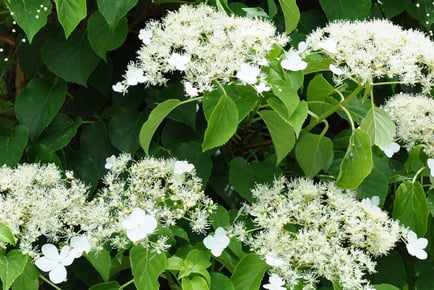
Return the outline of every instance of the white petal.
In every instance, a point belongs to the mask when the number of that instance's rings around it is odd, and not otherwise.
[[[302,60],[300,56],[296,53],[295,52],[291,52],[286,58],[287,59],[282,60],[281,63],[282,68],[287,69],[285,70],[298,71],[303,70],[307,67],[307,63]]]
[[[386,156],[390,158],[391,157],[397,152],[400,150],[400,146],[399,144],[395,142],[392,142],[384,146],[379,146],[380,149],[384,152]]]
[[[59,261],[62,265],[67,266],[71,265],[74,260],[74,256],[71,253],[71,248],[67,246],[63,246],[60,252],[60,257]]]
[[[265,259],[266,264],[268,264],[270,266],[276,267],[280,266],[285,262],[282,259],[276,258],[270,255],[266,255],[265,257],[266,261]]]
[[[135,242],[139,241],[143,239],[147,236],[147,232],[146,234],[140,227],[137,227],[126,231],[126,234],[129,239],[133,242]]]
[[[57,266],[60,264],[56,261],[48,258],[44,256],[35,260],[35,265],[41,270],[45,272],[48,272],[52,270]]]
[[[150,215],[147,215],[142,219],[141,224],[141,228],[146,234],[150,234],[153,233],[157,226],[157,221],[154,217]]]
[[[45,244],[41,247],[41,251],[44,255],[46,257],[53,260],[59,260],[60,257],[59,254],[58,250],[56,246],[52,244]]]
[[[427,258],[428,256],[426,251],[419,249],[418,249],[415,255],[418,259],[423,260]]]
[[[425,238],[420,238],[416,240],[413,244],[413,246],[419,249],[424,249],[426,248],[428,244],[428,240]]]
[[[176,161],[174,164],[174,173],[177,174],[182,174],[187,172],[191,172],[194,168],[194,165],[185,161]]]
[[[189,82],[184,82],[184,86],[186,94],[192,97],[197,97],[198,95],[198,89],[192,86],[193,85]]]
[[[434,159],[432,158],[430,158],[427,160],[427,164],[430,169],[430,174],[433,178],[434,176]]]
[[[321,48],[328,52],[333,54],[336,53],[337,53],[336,42],[332,39],[328,39],[321,41],[319,44],[320,48]]]
[[[121,82],[117,82],[116,84],[112,86],[112,90],[115,92],[119,92],[120,93],[124,92],[125,87],[124,86]]]
[[[238,79],[239,79],[243,82],[250,84],[253,84],[257,82],[257,78],[260,72],[260,69],[257,67],[252,66],[246,63],[242,63],[239,70],[236,75]]]
[[[88,240],[85,236],[77,236],[72,238],[71,237],[70,245],[72,248],[71,253],[72,251],[72,255],[76,258],[80,257],[84,251],[85,252],[87,253],[90,251],[91,247],[91,246]]]
[[[331,71],[336,75],[341,75],[343,72],[344,71],[340,68],[332,64],[330,64],[329,67],[330,71]]]
[[[407,236],[407,240],[409,244],[412,244],[417,241],[417,237],[416,233],[410,230],[409,232],[408,230]]]
[[[56,284],[60,283],[66,280],[67,274],[66,268],[63,266],[59,265],[59,266],[55,268],[51,271],[49,273],[49,277],[52,282]]]

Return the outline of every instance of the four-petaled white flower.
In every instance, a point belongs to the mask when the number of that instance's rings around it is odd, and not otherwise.
[[[43,256],[35,260],[35,265],[40,269],[45,272],[49,272],[49,278],[53,283],[57,284],[62,282],[66,280],[67,276],[67,272],[65,266],[70,266],[75,258],[71,254],[70,247],[66,246],[62,247],[60,253],[55,245],[51,244],[44,244],[41,249]]]
[[[264,82],[262,82],[257,85],[255,85],[255,88],[258,93],[263,93],[261,92],[269,91],[270,89],[269,85],[268,87],[267,84]]]
[[[144,77],[144,73],[141,69],[135,68],[130,68],[126,73],[126,80],[128,84],[128,85],[133,86],[138,84],[139,83],[143,83],[147,81],[147,79],[145,75]]]
[[[390,144],[383,146],[379,146],[379,147],[384,153],[387,157],[391,158],[394,154],[400,150],[400,146],[399,144],[395,142],[391,142]]]
[[[285,290],[287,289],[283,287],[285,284],[284,280],[278,275],[276,274],[272,274],[269,278],[269,284],[267,284],[263,285],[263,288],[271,290]]]
[[[284,69],[292,71],[298,71],[303,70],[307,67],[307,63],[303,61],[301,57],[296,53],[294,52],[290,52],[290,53],[285,59],[281,61],[281,65]]]
[[[116,84],[112,86],[112,90],[115,92],[119,92],[120,93],[124,92],[125,88],[123,84],[121,82],[117,82]]]
[[[184,87],[186,94],[190,96],[191,97],[196,97],[198,96],[199,90],[192,85],[191,83],[186,81],[185,83],[184,81]]]
[[[182,55],[178,53],[173,53],[168,60],[168,63],[173,66],[174,66],[176,70],[183,71],[186,69],[186,64],[190,61],[190,57],[186,55]]]
[[[153,216],[148,214],[143,210],[139,208],[134,208],[131,214],[122,222],[122,226],[126,231],[127,236],[132,242],[136,242],[143,239],[150,234],[153,233],[157,226],[157,220]]]
[[[261,70],[257,67],[250,65],[246,63],[242,63],[240,67],[240,68],[236,74],[236,77],[243,82],[247,83],[248,84],[255,84],[257,81],[258,76]]]
[[[434,176],[434,160],[433,158],[429,158],[427,161],[428,168],[430,169],[430,174],[433,178]]]
[[[336,66],[332,64],[330,64],[329,67],[330,71],[334,73],[336,75],[341,75],[343,72],[343,70],[337,66]]]
[[[275,258],[274,256],[267,254],[265,257],[265,261],[269,266],[276,267],[281,266],[284,262],[283,260],[279,258]]]
[[[225,248],[229,245],[230,241],[229,237],[226,235],[226,231],[221,227],[218,227],[215,232],[214,236],[210,235],[204,238],[203,243],[207,249],[211,250],[212,255],[216,257],[220,256]]]
[[[142,39],[143,44],[148,45],[151,41],[153,35],[152,32],[145,29],[141,29],[139,32],[139,36],[138,37],[141,41]]]
[[[116,157],[117,156],[113,155],[111,156],[107,158],[106,157],[105,169],[111,170],[109,169],[111,169],[115,166],[116,162]]]
[[[417,234],[410,230],[407,234],[407,242],[406,247],[409,254],[413,256],[416,256],[418,259],[423,260],[427,258],[427,253],[424,249],[426,248],[428,244],[428,240],[425,238],[417,238]]]
[[[321,41],[319,44],[320,48],[332,54],[337,53],[337,49],[336,45],[337,45],[335,41],[332,39],[328,39]]]
[[[72,238],[71,237],[70,243],[71,251],[70,249],[71,254],[74,258],[78,258],[82,256],[83,252],[85,253],[89,253],[91,249],[91,246],[86,236],[77,236]]]
[[[190,172],[194,169],[194,165],[185,161],[176,161],[174,164],[174,173],[179,175],[185,173]]]

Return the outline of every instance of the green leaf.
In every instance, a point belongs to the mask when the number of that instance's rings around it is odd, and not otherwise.
[[[0,252],[0,277],[3,286],[3,290],[9,289],[17,277],[21,275],[24,270],[28,260],[28,256],[23,255],[19,250],[14,249],[10,251],[6,254],[5,252]]]
[[[208,125],[205,131],[204,140],[202,144],[202,150],[205,151],[224,144],[233,136],[236,131],[239,120],[239,113],[236,105],[232,98],[226,95],[222,95],[211,113],[208,121]]]
[[[380,5],[379,6],[386,17],[386,18],[390,19],[404,12],[406,9],[410,1],[408,0],[382,0]]]
[[[331,95],[334,91],[333,86],[320,74],[318,74],[309,82],[307,90],[307,100],[309,103],[309,109],[316,114],[319,115],[329,110],[334,104],[329,103],[327,97]]]
[[[387,196],[389,187],[387,178],[383,172],[375,167],[374,167],[370,174],[366,177],[360,185],[357,191],[357,197],[361,199],[366,198],[371,198],[374,196],[378,196],[380,200],[379,206],[382,207],[384,203]]]
[[[366,116],[362,121],[360,125],[360,128],[367,132],[371,139],[371,143],[380,146],[384,146],[390,144],[394,139],[396,128],[394,123],[387,113],[383,110],[377,107],[371,107]]]
[[[38,290],[40,285],[39,284],[39,272],[38,270],[31,259],[27,259],[27,262],[23,272],[22,271],[21,275],[16,278],[12,285],[12,290]]]
[[[91,46],[98,56],[100,56],[106,62],[106,52],[113,50],[119,47],[125,40],[127,35],[128,29],[127,19],[123,17],[116,26],[112,28],[108,25],[101,13],[97,11],[91,15],[88,21],[87,32],[88,30],[88,39]]]
[[[370,138],[366,132],[359,128],[355,130],[350,138],[348,147],[345,155],[340,165],[340,169],[336,184],[338,187],[349,189],[354,189],[358,187],[365,178],[371,171],[373,166],[373,162]]]
[[[122,152],[133,152],[137,151],[140,147],[139,140],[139,134],[141,126],[144,120],[143,114],[139,113],[136,109],[130,106],[123,106],[118,109],[110,120],[108,128],[111,141],[115,148]]]
[[[85,18],[87,14],[86,0],[55,0],[56,7],[58,19],[62,26],[65,34],[65,37],[68,38],[72,32],[74,30],[81,20]]]
[[[10,244],[14,246],[15,246],[15,239],[12,232],[11,231],[7,225],[0,221],[0,241]]]
[[[110,252],[104,249],[103,250],[96,252],[90,252],[89,254],[85,254],[84,256],[92,265],[95,269],[101,276],[104,282],[108,282],[110,278],[111,260]]]
[[[75,121],[71,120],[67,115],[60,113],[55,118],[48,127],[48,128],[43,131],[37,142],[45,145],[56,151],[61,149],[68,145],[71,140],[77,133],[78,128],[79,128],[83,122],[80,117]]]
[[[228,290],[235,290],[234,286],[229,278],[224,275],[220,273],[213,272],[212,274],[211,272],[211,281],[210,290],[223,290],[221,289]]]
[[[273,81],[271,84],[272,90],[275,96],[277,96],[281,103],[273,102],[273,98],[269,98],[267,101],[274,110],[279,113],[284,120],[288,120],[293,113],[296,109],[300,101],[299,97],[296,90],[291,88],[285,81]]]
[[[112,281],[110,282],[105,282],[96,284],[89,288],[89,290],[118,290],[122,289],[120,283],[116,281]]]
[[[300,12],[297,6],[296,1],[297,0],[279,0],[280,5],[282,9],[284,15],[285,25],[285,32],[289,34],[290,33],[296,28],[298,23],[300,19]]]
[[[171,270],[180,271],[184,266],[184,260],[181,258],[176,256],[172,256],[167,259],[166,270]]]
[[[308,106],[307,102],[303,101],[301,101],[293,113],[287,121],[293,128],[298,139],[299,134],[304,123],[307,117],[309,109]]]
[[[186,277],[182,279],[182,289],[185,290],[208,290],[209,288],[208,284],[205,279],[200,276],[194,276],[190,278],[188,277]]]
[[[253,202],[254,200],[251,191],[254,187],[256,183],[268,183],[273,181],[275,177],[281,175],[282,173],[279,167],[275,166],[274,160],[270,158],[263,161],[254,161],[250,163],[241,157],[235,157],[229,164],[229,179],[231,184],[235,189],[242,197],[248,201]]]
[[[96,187],[98,183],[100,176],[98,168],[93,158],[81,151],[76,151],[74,152],[69,152],[67,156],[67,168],[73,171],[75,177],[81,180],[87,184],[91,186],[90,191],[92,192]]]
[[[235,289],[252,289],[259,289],[262,280],[266,270],[268,269],[268,265],[261,259],[257,255],[252,253],[247,255],[243,257],[237,265],[231,278],[231,280]]]
[[[398,290],[400,289],[392,285],[388,284],[376,284],[378,285],[373,285],[376,290]]]
[[[6,0],[5,2],[7,6],[10,11],[13,18],[17,23],[24,31],[30,43],[32,42],[34,36],[40,29],[46,25],[48,15],[52,12],[52,6],[50,0]]]
[[[419,236],[424,236],[425,232],[426,234],[429,211],[425,193],[422,185],[418,182],[404,181],[406,182],[401,183],[395,193],[395,197],[392,217],[399,220],[401,224],[407,226]]]
[[[62,164],[59,158],[53,150],[49,147],[43,144],[35,144],[28,149],[28,155],[30,159],[34,162],[39,163],[55,163],[58,167],[62,167]]]
[[[22,125],[18,125],[12,129],[11,133],[7,135],[3,135],[4,131],[0,133],[0,165],[4,164],[8,166],[13,167],[18,163],[21,158],[28,141],[28,137],[29,133],[28,128]]]
[[[264,121],[271,136],[276,153],[277,157],[276,164],[280,163],[281,160],[291,151],[295,144],[295,133],[293,128],[275,112],[270,110],[263,110],[258,113]]]
[[[163,120],[169,113],[177,107],[183,103],[177,99],[170,99],[161,103],[155,108],[151,112],[148,119],[142,126],[139,135],[139,139],[140,145],[143,149],[148,156],[149,154],[149,147],[153,136],[158,127]]]
[[[62,106],[65,100],[67,89],[66,82],[59,80],[55,82],[45,79],[34,79],[29,82],[21,93],[17,98],[15,106],[15,112],[20,124],[25,125],[29,130],[29,136],[32,141],[36,140],[42,132],[51,122],[55,117]]]
[[[319,173],[321,169],[324,169],[333,157],[333,145],[331,140],[327,137],[308,133],[302,137],[299,141],[296,146],[295,153],[296,159],[306,176],[311,177],[311,178],[315,176]]]
[[[227,211],[223,206],[219,205],[218,205],[216,209],[211,213],[209,215],[209,219],[211,223],[213,228],[216,229],[219,227],[224,227],[228,226],[230,221],[228,212]]]
[[[121,0],[123,1],[115,0],[97,0],[98,8],[101,13],[104,17],[109,26],[113,28],[117,26],[118,22],[137,4],[138,0]]]
[[[166,265],[166,257],[164,253],[159,254],[151,253],[150,250],[145,248],[141,246],[134,246],[130,251],[130,259],[132,272],[134,279],[134,283],[138,290],[158,290],[160,286],[158,280],[160,274],[164,272]]]
[[[76,30],[67,40],[60,32],[52,33],[46,40],[41,49],[42,60],[52,72],[67,81],[77,83],[85,86],[88,78],[97,65],[100,59],[94,52],[89,43],[85,31]]]
[[[371,0],[360,0],[356,1],[350,0],[320,0],[319,2],[324,12],[329,20],[343,19],[354,20],[358,20],[356,19],[362,20],[368,16],[371,8]]]

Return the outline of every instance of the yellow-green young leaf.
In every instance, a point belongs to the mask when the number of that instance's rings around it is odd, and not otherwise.
[[[55,0],[56,8],[59,22],[60,22],[63,28],[66,39],[72,33],[81,20],[85,18],[87,14],[86,0]]]
[[[400,185],[395,193],[395,197],[392,217],[399,220],[401,224],[407,226],[417,234],[417,236],[424,236],[426,232],[429,212],[426,195],[422,186],[419,182],[413,182],[407,181],[400,184]]]
[[[349,140],[347,151],[340,165],[340,169],[336,184],[338,187],[349,189],[354,189],[358,187],[365,178],[371,171],[373,166],[373,162],[371,144],[369,135],[364,131],[358,127],[353,133]]]
[[[158,254],[152,252],[148,249],[141,246],[134,246],[130,251],[130,259],[132,272],[134,279],[134,283],[137,290],[158,290],[160,286],[158,280],[160,274],[164,272],[166,265],[166,257],[164,253]]]
[[[202,150],[204,151],[220,146],[224,144],[233,136],[236,131],[239,121],[239,113],[236,105],[232,98],[226,95],[222,95],[214,108],[209,116],[208,125],[205,131],[204,140],[202,144]]]
[[[12,290],[38,290],[40,285],[39,280],[39,272],[38,270],[31,259],[27,259],[27,262],[25,267],[23,271],[15,280],[12,285]],[[109,289],[104,289],[107,290]]]
[[[264,121],[271,136],[276,153],[277,159],[277,164],[291,151],[295,144],[295,133],[293,128],[286,121],[281,118],[279,114],[271,110],[263,110],[258,113]]]
[[[206,290],[210,289],[208,284],[205,279],[204,279],[200,276],[192,276],[191,278],[189,277],[184,277],[182,280],[182,289],[185,290]]]
[[[32,42],[33,38],[38,31],[43,27],[44,27],[47,21],[47,16],[51,13],[52,9],[52,3],[48,0],[6,0],[5,2],[7,6],[10,11],[13,18],[17,23],[21,27],[25,33],[30,43]]]
[[[0,253],[0,278],[2,282],[3,290],[8,290],[16,279],[16,278],[22,274],[24,270],[28,260],[28,256],[23,255],[19,250],[14,249],[10,251],[6,254],[4,251]]]
[[[279,0],[280,5],[282,9],[284,15],[285,25],[285,31],[286,33],[290,33],[296,28],[298,23],[300,19],[300,12],[296,3],[296,0]]]
[[[371,139],[372,144],[379,146],[384,146],[389,144],[393,142],[396,130],[396,126],[387,113],[383,110],[377,107],[371,107],[367,114],[360,124],[361,129],[367,132]]]
[[[161,103],[155,108],[153,110],[150,114],[148,119],[142,126],[139,135],[139,141],[141,146],[147,155],[149,155],[149,147],[153,136],[158,127],[163,120],[168,114],[182,103],[179,99],[170,99]]]
[[[319,173],[321,169],[324,169],[329,161],[333,158],[333,145],[331,140],[327,137],[308,133],[302,137],[299,141],[296,146],[295,153],[296,159],[306,176],[313,177]]]
[[[15,239],[11,231],[7,225],[2,222],[0,222],[0,241],[10,244],[14,246],[15,244]]]
[[[235,289],[259,289],[262,280],[265,272],[269,267],[264,261],[255,254],[251,253],[243,257],[237,265],[232,275],[231,280]]]

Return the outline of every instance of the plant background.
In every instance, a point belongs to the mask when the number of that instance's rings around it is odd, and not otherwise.
[[[126,95],[112,92],[112,85],[121,79],[127,65],[141,44],[136,35],[148,19],[158,19],[169,10],[176,9],[180,3],[193,3],[188,1],[98,0],[1,0],[0,5],[0,164],[11,166],[25,162],[52,162],[64,169],[74,170],[76,176],[87,182],[94,191],[98,188],[99,180],[104,173],[105,159],[113,154],[128,152],[139,158],[145,154],[139,143],[139,132],[151,111],[159,103],[170,98],[184,98],[183,86],[174,80],[165,87],[131,87]],[[201,147],[207,122],[200,108],[196,114],[196,105],[192,103],[176,109],[164,120],[155,133],[149,150],[152,156],[169,156],[187,160],[195,165],[198,174],[206,185],[206,193],[233,214],[242,202],[251,198],[250,189],[255,183],[271,182],[276,175],[296,176],[308,175],[299,166],[293,149],[277,166],[275,150],[263,124],[255,127],[243,138],[243,124],[238,127],[240,139],[232,138],[223,146],[203,152]],[[296,1],[292,0],[221,2],[239,15],[247,14],[243,7],[259,7],[250,11],[265,12],[281,32],[291,32],[291,43],[296,43],[316,27],[323,27],[329,20],[344,19],[388,18],[406,28],[415,28],[430,33],[434,19],[434,6],[431,1],[389,0],[378,1],[362,0],[355,1],[347,0]],[[431,289],[434,284],[434,266],[431,258],[425,261],[416,261],[399,248],[378,261],[378,273],[372,276],[373,283],[388,283],[400,289]],[[394,191],[401,177],[409,172],[408,168],[419,168],[422,162],[417,156],[411,160],[403,151],[391,162],[387,158],[375,157],[373,171],[357,189],[360,197],[380,195],[383,207],[392,212]],[[328,165],[312,175],[336,175],[346,147],[345,130],[349,128],[342,116],[335,114],[328,119],[331,125],[327,136],[333,141],[333,158],[324,162]],[[94,269],[85,261],[73,264],[68,289],[83,289],[98,282]],[[426,198],[430,214],[423,222],[429,242],[428,251],[430,256],[434,255],[434,229],[432,221],[434,192],[426,189]],[[369,108],[360,102],[349,105],[353,117],[364,118]],[[387,87],[376,92],[376,100],[379,104],[394,91]],[[302,87],[300,96],[305,95],[307,87]]]

